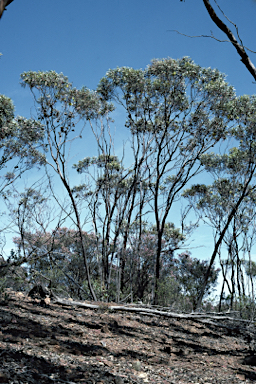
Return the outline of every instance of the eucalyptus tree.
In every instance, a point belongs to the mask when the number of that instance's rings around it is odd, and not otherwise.
[[[176,200],[180,197],[180,193],[189,181],[202,170],[200,157],[219,141],[226,138],[227,128],[230,122],[230,115],[235,98],[234,89],[226,83],[225,78],[218,70],[209,68],[202,68],[194,63],[191,59],[185,57],[179,60],[170,59],[154,60],[145,70],[123,67],[108,71],[106,75],[99,83],[98,91],[105,102],[111,101],[122,106],[126,114],[126,121],[125,126],[131,134],[132,140],[137,146],[136,159],[143,150],[145,154],[141,156],[144,173],[147,177],[151,199],[149,203],[154,213],[158,239],[157,243],[155,273],[155,287],[154,302],[157,303],[157,291],[160,274],[160,261],[162,250],[162,239],[166,222],[171,209]]]
[[[129,251],[130,257],[129,259],[130,267],[126,273],[128,274],[130,268],[132,272],[130,279],[133,285],[134,296],[140,299],[145,299],[145,295],[147,292],[147,297],[153,299],[152,294],[152,282],[154,275],[154,271],[158,236],[157,235],[156,226],[143,223],[143,228],[141,233],[140,224],[138,221],[137,228],[134,224],[134,231],[129,240]],[[180,229],[175,227],[174,223],[167,222],[165,225],[162,241],[161,270],[160,278],[161,284],[161,293],[163,293],[167,280],[173,272],[173,261],[175,252],[183,247],[185,239],[185,235],[181,233]]]
[[[230,224],[230,229],[224,237],[223,242],[225,243],[227,250],[227,258],[224,262],[226,267],[226,273],[230,267],[230,285],[229,289],[230,295],[230,308],[233,309],[233,306],[237,291],[238,291],[238,296],[241,300],[246,295],[245,291],[244,276],[242,268],[243,262],[240,256],[243,246],[240,242],[239,239],[241,236],[242,229],[240,225],[239,220],[235,214],[235,216]],[[227,275],[223,282],[222,290],[222,294],[224,291],[224,283],[228,284]],[[221,294],[219,304],[219,310],[221,307],[222,295]]]
[[[4,201],[6,200],[8,192],[10,186],[14,184],[16,180],[20,178],[23,173],[36,165],[40,167],[44,162],[44,156],[40,151],[40,147],[42,143],[43,131],[42,125],[37,121],[19,116],[15,117],[14,110],[14,106],[12,100],[8,97],[4,95],[0,95],[0,198],[4,199],[1,204],[0,216],[4,215]],[[5,218],[1,220],[0,232],[1,234],[1,240],[4,240],[5,234],[9,229],[12,223],[6,214]]]
[[[124,256],[130,232],[130,228],[134,221],[141,220],[142,213],[145,200],[146,190],[145,185],[142,193],[142,185],[138,183],[137,176],[138,168],[136,164],[126,169],[121,161],[115,155],[111,155],[111,143],[99,146],[100,155],[96,157],[86,157],[73,166],[80,173],[86,173],[89,178],[93,178],[91,189],[86,184],[75,187],[74,191],[78,197],[87,199],[93,223],[94,232],[98,241],[98,253],[100,256],[100,263],[99,267],[101,278],[101,286],[104,296],[110,297],[110,287],[113,283],[111,283],[111,273],[114,262],[118,276],[116,276],[116,300],[119,301],[121,292],[124,288],[124,276],[125,258]]]
[[[79,173],[86,173],[92,181],[91,189],[88,190],[88,185],[84,184],[74,188],[77,197],[85,198],[88,202],[88,207],[90,211],[95,235],[98,240],[99,268],[101,279],[101,291],[105,294],[109,295],[109,291],[111,278],[111,267],[113,263],[113,259],[116,249],[120,227],[127,207],[124,203],[120,210],[120,203],[127,189],[126,175],[121,163],[115,155],[111,155],[111,146],[106,150],[99,145],[101,153],[98,157],[86,157],[73,166]]]
[[[221,304],[225,286],[226,286],[229,292],[232,307],[236,292],[236,286],[238,290],[239,297],[245,296],[244,278],[242,269],[243,263],[241,256],[245,247],[247,233],[255,215],[252,209],[251,199],[254,199],[254,194],[251,193],[243,199],[230,221],[225,233],[221,234],[229,217],[230,213],[241,195],[243,188],[242,179],[239,180],[238,174],[232,171],[229,178],[222,176],[223,169],[218,168],[215,171],[216,180],[210,185],[199,184],[194,185],[183,193],[183,196],[187,198],[201,220],[212,227],[214,234],[214,250],[219,256],[223,280],[219,304],[219,308],[221,308]],[[221,237],[227,249],[227,259],[221,258],[221,250],[218,241]],[[220,158],[228,160],[228,155],[218,156],[212,154],[212,162],[216,161],[216,156],[220,162]],[[228,272],[230,272],[230,282],[228,279]]]
[[[98,127],[91,126],[97,143],[99,156],[95,157],[86,157],[73,166],[80,173],[86,173],[88,177],[92,180],[92,190],[88,190],[88,185],[82,185],[74,189],[88,199],[88,208],[90,209],[93,223],[94,231],[97,237],[102,240],[99,244],[101,248],[100,252],[102,261],[101,272],[102,279],[101,284],[105,292],[109,290],[114,255],[115,256],[116,284],[116,300],[119,301],[123,291],[125,290],[124,281],[124,274],[126,259],[126,249],[128,244],[130,233],[130,229],[134,222],[139,221],[142,229],[142,219],[145,214],[144,208],[146,204],[148,196],[148,177],[146,173],[145,161],[152,149],[150,149],[150,141],[142,142],[137,139],[137,133],[130,138],[132,157],[125,156],[126,149],[124,144],[121,160],[115,155],[114,138],[111,132],[111,124],[112,120],[108,117],[105,124],[101,123]],[[104,97],[99,92],[102,102],[106,103]],[[92,171],[91,166],[94,167]]]
[[[256,187],[255,183],[256,161],[256,137],[255,133],[256,117],[256,97],[246,95],[237,99],[231,112],[232,118],[236,121],[236,125],[229,131],[238,146],[229,149],[228,153],[220,154],[211,153],[202,155],[200,159],[206,170],[210,172],[216,179],[215,183],[211,186],[201,185],[195,185],[185,192],[185,196],[192,198],[199,208],[207,209],[208,206],[211,217],[216,216],[218,221],[217,234],[214,248],[206,275],[205,276],[200,297],[198,301],[198,307],[200,306],[209,275],[211,269],[223,240],[234,218],[240,214],[239,209],[243,209],[243,203],[246,207],[247,199],[254,198]],[[220,177],[224,173],[226,177]],[[218,187],[218,193],[216,193],[216,187]]]
[[[27,170],[34,166],[36,164],[40,166],[44,163],[44,157],[40,150],[40,145],[42,144],[43,130],[41,123],[33,119],[29,119],[19,116],[15,117],[14,112],[14,106],[12,100],[4,95],[0,95],[0,169],[1,173],[0,178],[0,193],[2,193],[6,187],[14,182],[14,180]]]
[[[59,74],[54,71],[45,72],[37,71],[39,72],[28,71],[21,74],[22,85],[29,88],[34,98],[38,119],[44,127],[44,147],[46,166],[57,174],[70,200],[70,206],[74,213],[74,218],[70,210],[70,218],[74,223],[80,235],[82,251],[87,277],[89,291],[94,300],[96,300],[96,296],[91,283],[90,273],[83,241],[80,213],[72,192],[72,186],[68,176],[68,159],[70,147],[75,140],[80,139],[85,125],[83,122],[90,121],[104,115],[107,110],[107,105],[102,103],[96,93],[85,88],[79,90],[73,87],[66,77],[61,73]],[[83,123],[79,132],[76,132],[76,127],[79,122]]]
[[[86,292],[85,282],[86,274],[81,248],[81,244],[79,231],[64,227],[60,227],[50,231],[39,230],[31,232],[27,231],[24,237],[19,236],[14,238],[14,242],[18,249],[22,246],[25,250],[27,258],[27,267],[28,277],[30,281],[35,283],[39,280],[43,282],[49,281],[51,287],[55,293],[66,293],[72,297],[83,299],[88,298],[88,292]],[[96,251],[95,240],[95,236],[82,230],[84,248],[85,248],[92,275],[97,275],[97,269],[95,263],[95,255]],[[34,255],[34,257],[27,257],[30,255]]]
[[[256,217],[255,202],[256,204],[255,197],[256,195],[255,192],[253,198],[250,198],[247,204],[247,211],[246,213],[248,221],[247,222],[243,229],[243,250],[245,257],[245,272],[248,278],[247,287],[248,285],[248,293],[250,298],[253,303],[255,299],[254,287],[254,283],[253,279],[255,276],[255,268],[254,264],[255,264],[252,260],[252,249],[256,242]]]
[[[225,278],[229,291],[231,309],[236,297],[236,287],[237,287],[240,309],[243,309],[243,305],[248,303],[248,295],[253,303],[254,301],[254,286],[252,276],[250,273],[250,267],[252,264],[252,258],[251,254],[253,245],[255,244],[256,234],[255,222],[256,218],[256,213],[255,206],[256,200],[256,195],[255,191],[251,191],[241,204],[230,225],[230,229],[227,231],[227,235],[223,239],[228,251],[228,259],[224,261],[226,269],[231,269],[230,286],[228,286],[228,282]],[[220,296],[220,308],[221,304],[222,296]],[[247,281],[244,277],[248,277]]]
[[[204,260],[200,260],[196,258],[192,258],[189,252],[186,251],[180,254],[179,253],[177,258],[173,258],[173,275],[179,284],[180,288],[180,293],[188,297],[190,301],[192,306],[192,310],[196,309],[197,300],[201,290],[201,285],[205,274],[208,267],[208,262]],[[212,268],[210,278],[209,278],[205,292],[205,295],[210,295],[213,291],[216,286],[217,282],[218,274],[220,270],[219,268],[216,269]]]

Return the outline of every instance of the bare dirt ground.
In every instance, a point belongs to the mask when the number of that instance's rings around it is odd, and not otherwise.
[[[111,312],[107,306],[101,305],[100,309],[89,309],[59,305],[51,302],[48,307],[42,307],[39,300],[32,299],[21,293],[9,292],[9,299],[0,303],[0,383],[26,384],[71,383],[89,384],[156,383],[205,383],[256,383],[256,361],[249,349],[256,335],[255,325],[228,320],[210,320],[204,321],[183,319],[167,319],[163,317],[123,312]]]

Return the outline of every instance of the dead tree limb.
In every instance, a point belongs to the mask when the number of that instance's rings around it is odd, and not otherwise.
[[[0,20],[2,16],[4,11],[5,11],[7,6],[14,1],[12,0],[0,0]]]
[[[181,32],[177,30],[169,30],[167,31],[174,32],[175,32],[180,35],[191,38],[210,38],[216,40],[217,42],[226,43],[230,43],[230,40],[228,39],[223,40],[218,38],[211,33],[211,35],[203,35],[205,34],[197,35],[189,35]],[[245,49],[253,53],[256,53],[256,51],[253,50],[248,47],[243,45],[244,49]]]
[[[217,314],[215,315],[199,313],[183,314],[165,311],[142,307],[130,306],[123,306],[113,305],[111,306],[106,303],[95,304],[91,304],[78,301],[74,301],[70,299],[63,299],[56,297],[53,301],[54,304],[58,304],[66,306],[74,306],[91,309],[105,309],[109,311],[118,311],[131,312],[143,315],[149,315],[160,316],[169,318],[182,319],[202,321],[207,319],[210,320],[218,320],[216,321],[223,320],[236,321],[240,321],[248,323],[251,321],[249,320],[235,318],[228,316]]]
[[[256,69],[254,65],[247,54],[245,50],[245,48],[240,39],[240,43],[238,42],[236,38],[232,32],[222,20],[218,17],[209,0],[203,0],[205,6],[207,10],[209,15],[215,24],[221,31],[225,33],[229,40],[235,48],[237,52],[241,58],[242,63],[244,64],[255,80],[256,80]]]

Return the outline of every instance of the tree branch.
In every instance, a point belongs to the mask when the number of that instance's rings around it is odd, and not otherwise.
[[[1,19],[3,12],[7,9],[5,9],[9,4],[13,2],[13,0],[0,0],[0,19]]]
[[[243,45],[239,43],[232,32],[222,20],[218,17],[213,8],[211,5],[209,0],[203,0],[205,6],[211,18],[218,28],[225,33],[229,40],[235,48],[237,52],[241,58],[242,63],[244,64],[255,80],[256,80],[256,69],[254,65],[251,61],[247,54]]]
[[[216,38],[213,34],[209,35],[189,35],[182,33],[177,30],[169,30],[167,31],[174,32],[175,32],[179,34],[180,35],[191,38],[202,38],[200,37],[207,38],[211,38],[219,42],[224,43],[230,43],[230,40],[223,40]],[[253,53],[256,53],[256,51],[254,51],[246,46],[243,46],[244,48]]]

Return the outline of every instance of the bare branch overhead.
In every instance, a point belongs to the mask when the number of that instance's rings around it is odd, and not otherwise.
[[[205,6],[210,16],[213,21],[218,27],[218,28],[224,32],[237,51],[239,55],[241,58],[242,63],[244,64],[255,80],[256,80],[256,69],[254,65],[251,61],[245,50],[245,48],[243,44],[238,42],[236,38],[232,32],[222,20],[218,17],[211,4],[209,0],[203,0]]]
[[[0,0],[0,18],[1,18],[3,13],[6,9],[6,8],[9,4],[13,2],[13,0]]]
[[[202,38],[200,37],[207,38],[211,38],[219,42],[224,43],[230,43],[230,40],[228,39],[224,40],[216,38],[211,32],[211,35],[189,35],[179,32],[181,31],[175,30],[169,30],[167,31],[174,32],[175,32],[179,34],[180,35],[191,38]],[[244,46],[244,48],[253,53],[256,53],[256,51],[254,51],[246,46]]]

